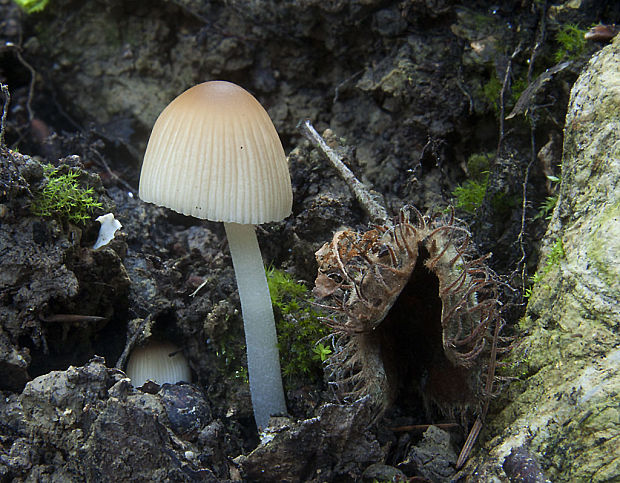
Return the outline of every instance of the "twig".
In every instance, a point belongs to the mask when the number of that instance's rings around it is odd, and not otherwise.
[[[505,121],[505,98],[508,92],[510,85],[510,80],[512,69],[512,63],[516,57],[521,51],[521,42],[515,49],[508,60],[500,93],[500,99],[499,106],[500,110],[499,117],[499,138],[497,148],[496,160],[500,158],[501,148],[505,135],[504,125]]]
[[[517,239],[521,256],[520,260],[517,263],[514,273],[520,271],[521,285],[522,293],[525,293],[525,285],[527,280],[526,273],[527,264],[525,263],[527,255],[524,243],[527,208],[528,203],[527,192],[527,188],[529,181],[529,177],[530,171],[535,161],[536,157],[534,152],[526,167],[522,184],[522,200],[520,226],[520,230]],[[534,150],[535,144],[534,130],[535,122],[532,122],[531,137],[532,150]]]
[[[106,317],[75,314],[55,314],[48,316],[40,315],[39,318],[42,321],[48,323],[78,323],[82,322],[89,323],[94,323],[101,322],[107,320]]]
[[[511,119],[520,114],[526,114],[542,107],[548,107],[554,103],[546,105],[534,105],[535,97],[547,82],[551,80],[555,74],[563,70],[571,65],[572,61],[565,61],[548,69],[529,84],[527,88],[522,93],[516,103],[510,114],[507,115],[505,119],[507,120]]]
[[[525,293],[525,285],[527,280],[526,273],[526,262],[527,255],[524,242],[526,219],[526,212],[528,203],[527,192],[530,172],[536,160],[536,140],[535,136],[536,122],[536,117],[530,113],[531,124],[530,129],[530,145],[531,149],[530,160],[526,167],[522,184],[522,201],[520,226],[520,230],[517,239],[521,256],[513,273],[520,272],[522,294]],[[568,66],[570,62],[562,63],[547,71],[533,82],[532,78],[535,61],[539,50],[543,45],[546,35],[546,24],[547,2],[546,0],[541,4],[540,21],[536,40],[530,56],[527,77],[528,88],[525,90],[532,89],[534,95],[537,89],[553,75]],[[515,113],[519,112],[517,109],[522,98],[525,98],[525,91],[520,97],[508,118],[514,117]]]
[[[529,86],[532,82],[532,79],[535,62],[539,49],[543,45],[546,35],[547,0],[544,0],[540,7],[541,10],[540,15],[540,21],[538,33],[536,41],[531,53],[528,66],[527,79],[527,83]]]
[[[3,95],[4,99],[2,110],[2,114],[0,120],[0,147],[5,144],[4,136],[5,130],[5,125],[6,117],[11,98],[9,93],[8,86],[4,84],[0,84],[0,88]]]
[[[56,93],[56,91],[52,89],[51,93],[52,101],[56,109],[60,115],[66,119],[73,127],[77,131],[83,133],[85,129],[75,121],[70,115],[66,113],[62,106],[61,102],[59,102]]]
[[[131,192],[136,194],[137,190],[127,182],[114,173],[109,166],[103,155],[100,154],[98,150],[94,149],[93,148],[93,152],[98,159],[99,159],[109,176],[111,176],[116,182],[120,184]]]
[[[334,104],[338,101],[340,89],[360,75],[365,71],[363,70],[359,70],[346,79],[336,86],[335,90],[334,91],[334,96],[332,102]]]
[[[479,433],[482,428],[482,421],[480,417],[478,417],[475,422],[471,429],[466,441],[461,451],[457,460],[456,468],[459,469],[463,466],[467,459],[474,445]]]
[[[34,96],[34,91],[36,79],[36,72],[34,68],[24,59],[21,53],[21,46],[16,44],[12,42],[7,42],[0,46],[0,51],[10,51],[14,52],[17,59],[30,73],[31,78],[29,83],[28,98],[26,102],[26,107],[28,114],[28,120],[31,122],[34,116],[31,106],[32,100]]]
[[[436,428],[447,430],[452,429],[456,429],[462,427],[457,423],[440,423],[436,424],[430,424],[410,425],[388,428],[390,430],[396,432],[419,431],[424,431],[433,426],[438,427]]]
[[[205,278],[205,279],[190,295],[190,297],[194,297],[198,294],[201,289],[207,285],[210,280],[209,278]]]
[[[298,128],[307,139],[326,156],[352,191],[359,202],[367,213],[373,223],[385,224],[389,223],[389,218],[386,208],[376,200],[367,187],[357,179],[351,170],[346,166],[333,149],[331,149],[320,135],[314,128],[308,119],[299,123]]]
[[[456,84],[459,89],[465,96],[468,100],[469,104],[469,108],[468,113],[472,115],[474,111],[474,103],[473,99],[471,95],[465,87],[464,83],[462,79],[462,70],[463,69],[459,68],[457,77]]]
[[[121,355],[117,361],[115,365],[116,368],[122,370],[130,351],[134,346],[138,338],[143,331],[146,326],[152,319],[152,314],[149,314],[139,325],[137,329],[129,338]]]
[[[493,337],[492,341],[490,359],[485,385],[485,398],[484,405],[469,433],[457,460],[456,469],[460,469],[466,462],[473,448],[487,415],[493,390],[493,384],[495,380],[495,374],[497,366],[497,359],[499,334],[503,326],[502,319],[495,321]]]
[[[31,105],[34,95],[34,91],[36,79],[36,72],[32,66],[23,58],[19,49],[16,49],[15,52],[16,56],[21,63],[25,67],[30,71],[31,77],[29,85],[28,96],[26,103],[26,108],[28,113],[29,121],[33,121],[34,115]]]

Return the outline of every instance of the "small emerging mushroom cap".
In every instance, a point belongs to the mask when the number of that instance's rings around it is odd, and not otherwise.
[[[165,383],[174,384],[178,382],[191,382],[191,371],[187,360],[178,347],[169,342],[149,341],[146,345],[134,348],[127,364],[126,374],[131,379],[132,383],[135,387],[141,387],[148,379],[161,385]]]
[[[245,224],[257,224],[281,220],[291,213],[292,191],[286,156],[274,126],[266,111],[250,93],[235,84],[223,81],[210,81],[192,87],[173,100],[162,112],[154,125],[147,147],[141,172],[139,194],[142,200],[170,208],[180,213],[204,219]]]

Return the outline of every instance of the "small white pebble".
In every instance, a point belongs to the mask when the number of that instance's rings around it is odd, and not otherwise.
[[[96,221],[100,222],[101,226],[97,240],[93,246],[93,249],[97,249],[108,244],[114,237],[117,230],[119,230],[122,226],[120,222],[113,217],[115,216],[111,213],[110,213],[97,217]]]

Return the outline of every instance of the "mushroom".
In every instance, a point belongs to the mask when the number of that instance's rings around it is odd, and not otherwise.
[[[165,383],[174,384],[178,382],[191,382],[191,372],[187,360],[179,348],[170,342],[151,341],[143,346],[135,348],[132,352],[127,365],[126,373],[135,387],[141,387],[149,380],[161,385]]]
[[[271,415],[286,413],[273,311],[263,263],[255,232],[254,225],[283,219],[291,213],[292,195],[290,176],[284,151],[274,126],[266,111],[254,97],[241,87],[225,81],[210,81],[190,88],[171,102],[160,115],[154,125],[146,150],[140,178],[139,194],[142,200],[170,208],[182,214],[224,223],[238,286],[245,331],[250,389],[257,428],[265,428]]]

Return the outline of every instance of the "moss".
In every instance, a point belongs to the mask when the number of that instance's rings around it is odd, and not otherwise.
[[[266,273],[275,318],[283,379],[288,390],[309,383],[314,383],[322,377],[322,363],[331,353],[331,349],[320,340],[329,334],[329,330],[321,321],[321,314],[313,307],[311,293],[305,285],[296,281],[286,272],[269,267]],[[217,338],[216,355],[221,364],[220,372],[223,377],[236,379],[248,383],[247,365],[244,361],[246,352],[243,336],[235,331],[229,331]],[[231,317],[227,310],[214,314],[215,317]]]
[[[45,9],[49,1],[50,0],[14,0],[16,4],[20,6],[24,11],[29,14],[39,12]]]
[[[473,21],[473,24],[476,29],[481,30],[494,27],[496,23],[496,19],[494,17],[476,12],[472,12],[471,17]]]
[[[215,352],[218,359],[222,363],[220,369],[223,376],[227,378],[233,378],[248,383],[249,379],[247,367],[243,362],[243,358],[246,350],[244,345],[238,341],[243,340],[243,336],[234,337],[230,335],[221,340]]]
[[[295,281],[288,273],[271,267],[267,271],[267,279],[276,317],[276,325],[278,336],[282,371],[286,385],[290,387],[297,387],[300,382],[314,382],[322,376],[322,363],[331,353],[331,349],[319,341],[329,334],[329,330],[321,321],[321,315],[312,305],[310,292],[306,286]]]
[[[510,81],[507,87],[507,91],[504,98],[504,106],[506,114],[510,112],[529,85],[526,74],[527,70],[523,68],[519,65],[515,65]],[[488,106],[492,107],[496,116],[500,115],[500,97],[503,86],[503,79],[500,79],[495,71],[491,71],[490,78],[482,87],[481,94]]]
[[[494,157],[494,153],[477,153],[471,155],[468,159],[466,164],[467,166],[467,171],[471,179],[482,180],[488,172],[490,168],[490,164]]]
[[[282,310],[284,314],[294,312],[299,310],[299,300],[307,295],[308,289],[302,284],[297,282],[287,273],[281,270],[278,270],[273,267],[269,267],[266,272],[272,304]]]
[[[463,210],[469,213],[473,213],[482,203],[486,192],[489,174],[489,168],[493,155],[489,153],[478,153],[470,156],[467,162],[467,169],[470,179],[456,187],[452,193],[455,199],[455,207]]]
[[[575,25],[571,24],[564,24],[556,35],[556,40],[558,44],[558,49],[554,55],[554,61],[559,62],[569,59],[574,59],[580,56],[585,51],[586,45],[585,35],[586,31],[581,29]]]
[[[552,196],[547,196],[545,200],[541,205],[537,214],[534,218],[534,220],[542,218],[546,220],[550,220],[551,214],[557,203],[558,199],[557,194]]]
[[[620,203],[616,203],[605,206],[598,218],[599,224],[589,237],[588,244],[588,254],[592,263],[592,269],[596,271],[601,280],[609,287],[618,287],[618,268],[617,264],[613,262],[613,257],[609,254],[619,253],[620,247],[620,243],[618,235],[618,229],[605,229],[601,227],[618,227],[617,219],[620,219]]]
[[[552,211],[557,203],[558,199],[558,195],[550,195],[552,196],[547,196],[545,200],[541,205],[537,214],[534,218],[534,220],[543,218],[550,221]],[[561,180],[560,178],[555,176],[547,175],[547,179],[554,185],[560,182]]]
[[[483,181],[472,180],[468,180],[456,187],[452,194],[455,198],[455,206],[467,212],[472,213],[481,205],[486,191],[488,179],[488,171],[486,177]]]
[[[561,239],[557,239],[547,257],[544,269],[544,276],[550,271],[552,267],[558,264],[561,260],[565,258],[565,253],[562,240]]]
[[[31,212],[37,216],[48,217],[54,217],[74,223],[82,223],[91,218],[95,209],[101,208],[102,204],[95,199],[93,187],[83,188],[78,181],[82,171],[75,169],[66,170],[49,165],[44,165],[44,173],[48,182],[36,196],[31,205]]]
[[[493,109],[496,114],[499,114],[500,110],[500,95],[502,88],[502,84],[496,75],[493,74],[489,80],[484,84],[482,88],[482,92],[483,96],[486,101]]]
[[[526,76],[522,76],[514,80],[511,87],[511,101],[512,105],[516,104],[521,95],[525,90],[528,86],[528,82]]]
[[[545,261],[543,268],[535,273],[535,275],[530,279],[531,285],[526,291],[524,295],[526,299],[531,297],[533,287],[545,278],[548,273],[552,270],[554,266],[558,265],[561,260],[565,258],[565,253],[562,240],[558,239],[553,246]]]

